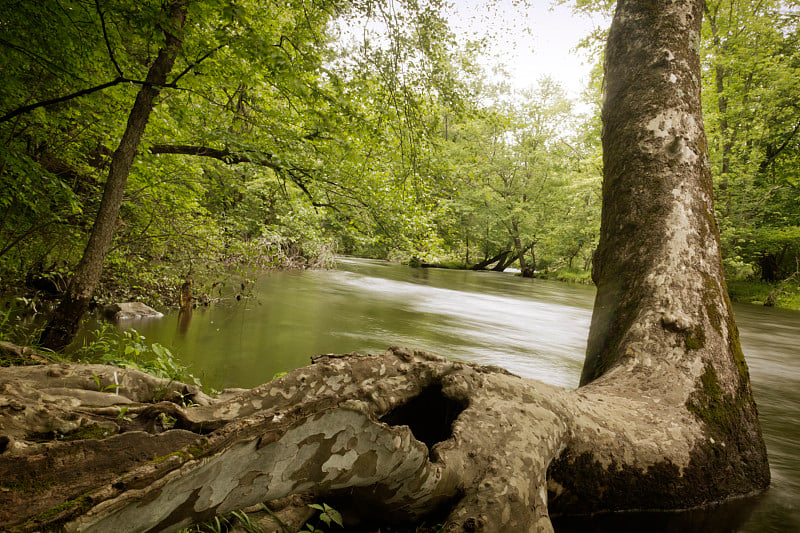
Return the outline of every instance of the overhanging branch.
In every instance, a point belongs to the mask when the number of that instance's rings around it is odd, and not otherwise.
[[[15,117],[42,107],[46,107],[77,98],[100,91],[127,81],[131,81],[118,77],[109,82],[72,93],[67,95],[34,103],[29,105],[19,107],[0,118],[0,123],[7,121]]]
[[[46,107],[91,94],[123,83],[128,83],[145,86],[165,88],[178,88],[174,83],[167,83],[161,84],[121,77],[118,77],[109,82],[85,89],[59,97],[38,102],[28,105],[20,107],[8,113],[0,118],[0,123],[5,122],[15,117],[42,107]]]
[[[213,158],[228,164],[235,164],[248,163],[269,168],[281,176],[288,177],[309,199],[314,207],[326,207],[335,208],[333,204],[317,202],[306,184],[298,174],[299,171],[308,176],[309,174],[306,170],[281,165],[269,154],[234,153],[227,149],[217,149],[203,146],[185,145],[155,144],[150,147],[150,153],[158,154],[186,155]]]

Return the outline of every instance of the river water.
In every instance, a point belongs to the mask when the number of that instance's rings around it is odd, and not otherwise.
[[[180,323],[176,313],[160,319],[130,322],[122,326],[133,326],[149,340],[169,346],[205,385],[220,389],[227,387],[251,387],[271,379],[274,374],[308,364],[310,356],[323,353],[378,352],[395,345],[424,349],[453,359],[499,365],[519,375],[570,388],[576,388],[582,366],[594,295],[594,288],[493,273],[410,268],[388,262],[342,258],[338,270],[279,272],[265,274],[257,281],[251,297],[194,310],[190,323]],[[743,522],[733,526],[725,519],[683,521],[679,528],[697,531],[800,532],[800,331],[800,313],[750,306],[735,306],[735,312],[770,455],[773,488],[756,502],[741,503],[740,510],[755,508]],[[594,524],[592,530],[615,531],[644,528],[656,531],[675,530],[661,516],[627,523]],[[722,512],[726,515],[736,514],[736,504]]]

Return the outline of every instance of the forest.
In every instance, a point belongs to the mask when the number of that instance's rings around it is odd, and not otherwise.
[[[602,160],[599,125],[603,28],[585,38],[586,48],[594,50],[595,76],[584,97],[592,112],[579,114],[558,83],[546,78],[526,91],[513,91],[479,67],[480,42],[460,42],[448,27],[444,2],[260,2],[217,0],[188,3],[180,19],[171,19],[162,2],[61,0],[42,2],[8,1],[0,9],[3,84],[0,88],[0,203],[0,279],[7,294],[37,290],[52,297],[62,294],[75,272],[99,217],[103,193],[121,181],[118,214],[105,215],[111,227],[94,298],[101,301],[122,297],[163,305],[177,304],[177,288],[190,273],[197,293],[207,293],[233,270],[326,264],[335,253],[455,267],[516,267],[522,275],[588,281],[599,233]],[[726,273],[735,299],[797,308],[800,231],[799,175],[800,140],[798,15],[795,2],[738,2],[706,1],[701,46],[704,114]],[[156,83],[148,80],[158,55],[172,37],[175,56]],[[123,138],[126,128],[137,115],[142,129],[137,139]],[[150,106],[134,112],[136,97],[155,88]],[[575,9],[609,11],[608,2],[579,2]],[[128,163],[114,162],[116,152],[128,151]]]
[[[7,1],[0,9],[3,85],[0,89],[1,180],[0,275],[8,300],[50,313],[28,345],[0,342],[0,489],[0,521],[14,531],[227,531],[236,519],[246,531],[314,532],[345,524],[350,532],[562,532],[559,520],[628,513],[712,510],[714,524],[736,523],[772,483],[767,448],[729,295],[766,306],[794,307],[800,284],[798,181],[798,5],[793,1],[577,0],[574,10],[614,14],[609,28],[599,28],[583,42],[597,63],[580,114],[559,83],[545,77],[526,91],[514,91],[480,67],[482,42],[461,42],[449,26],[445,1],[55,0],[38,3]],[[250,389],[234,388],[212,394],[179,379],[168,351],[146,365],[114,365],[59,353],[73,341],[87,312],[105,303],[133,299],[189,311],[225,283],[248,284],[247,274],[275,269],[328,267],[338,254],[402,261],[413,267],[518,270],[520,277],[589,281],[597,286],[579,388],[561,387],[496,366],[395,346],[382,353],[328,353]],[[125,332],[124,355],[137,352],[137,334]],[[89,349],[111,352],[111,341],[102,338]],[[0,327],[17,311],[7,305]]]

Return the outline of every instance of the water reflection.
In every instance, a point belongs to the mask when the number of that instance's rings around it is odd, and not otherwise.
[[[188,332],[191,321],[193,310],[190,306],[179,310],[177,317],[177,334],[182,337],[185,337]]]
[[[728,533],[741,531],[753,512],[761,503],[761,497],[745,498],[708,508],[677,512],[649,512],[613,514],[588,517],[568,517],[553,519],[554,530],[559,533],[636,533],[645,531],[649,533]]]

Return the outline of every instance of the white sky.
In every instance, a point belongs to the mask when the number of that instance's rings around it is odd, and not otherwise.
[[[531,7],[525,7],[512,0],[496,0],[494,8],[487,8],[487,3],[479,0],[453,0],[448,19],[458,38],[473,39],[488,37],[489,44],[484,65],[490,72],[490,66],[499,63],[506,64],[508,76],[503,78],[516,90],[534,86],[540,77],[547,75],[560,82],[571,98],[577,101],[589,80],[593,63],[586,50],[574,50],[579,42],[591,33],[595,27],[607,27],[611,22],[598,14],[591,18],[581,14],[574,14],[568,5],[551,6],[550,0],[529,0]]]

